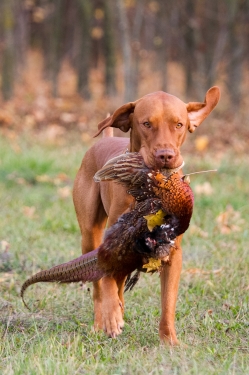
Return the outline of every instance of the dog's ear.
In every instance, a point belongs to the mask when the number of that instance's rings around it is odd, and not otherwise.
[[[131,127],[131,120],[130,116],[134,111],[137,101],[133,102],[130,102],[126,104],[125,104],[116,110],[113,114],[102,121],[98,124],[98,132],[93,136],[96,137],[106,128],[109,127],[113,127],[118,128],[124,132],[127,132]]]
[[[186,106],[188,112],[189,122],[189,126],[188,130],[192,133],[199,126],[215,107],[217,104],[220,98],[220,89],[216,86],[214,86],[207,91],[204,103],[196,102],[189,102]]]

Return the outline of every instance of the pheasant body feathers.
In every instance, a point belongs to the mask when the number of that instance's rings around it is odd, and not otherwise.
[[[60,282],[64,283],[80,281],[96,281],[106,275],[111,275],[115,277],[124,277],[137,270],[136,274],[128,281],[127,288],[132,289],[139,277],[138,272],[143,271],[143,265],[149,262],[150,258],[157,259],[162,259],[168,256],[177,236],[185,232],[189,225],[193,208],[193,194],[191,188],[177,173],[181,167],[174,170],[159,171],[146,166],[141,155],[137,153],[126,153],[108,161],[104,167],[95,174],[94,178],[96,182],[112,180],[125,186],[128,193],[134,197],[135,201],[134,209],[122,215],[115,224],[110,227],[106,232],[103,243],[95,250],[69,262],[54,267],[49,270],[40,272],[30,278],[23,284],[21,292],[22,298],[26,288],[30,285],[41,281],[48,282]]]

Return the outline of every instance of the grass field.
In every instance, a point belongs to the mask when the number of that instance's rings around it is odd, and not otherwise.
[[[25,309],[19,296],[20,288],[25,279],[37,271],[71,259],[80,255],[80,235],[71,197],[73,179],[86,149],[75,135],[69,135],[68,140],[56,145],[45,141],[42,137],[26,135],[21,138],[1,137],[0,142],[0,292],[0,373],[4,375],[43,374],[173,374],[249,374],[249,317],[248,313],[249,291],[249,227],[249,191],[248,156],[224,154],[185,157],[186,172],[217,167],[219,172],[193,176],[190,183],[195,192],[195,208],[191,226],[184,238],[184,261],[177,309],[176,322],[178,337],[185,345],[172,349],[159,345],[158,328],[160,313],[160,291],[158,275],[143,275],[135,290],[126,294],[125,331],[117,340],[109,339],[102,334],[94,334],[91,330],[93,319],[91,292],[92,286],[43,284],[37,284],[27,291],[26,300],[32,308],[32,313]]]

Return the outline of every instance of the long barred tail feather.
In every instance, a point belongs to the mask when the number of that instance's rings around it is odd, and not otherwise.
[[[73,260],[53,267],[47,270],[40,271],[31,277],[22,285],[21,292],[21,297],[25,306],[29,309],[24,299],[24,293],[27,288],[31,285],[40,282],[56,282],[60,283],[83,282],[87,282],[96,281],[102,278],[104,275],[103,271],[99,268],[97,262],[98,252],[98,248]]]

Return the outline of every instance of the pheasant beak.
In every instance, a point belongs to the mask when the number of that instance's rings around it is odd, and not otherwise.
[[[188,184],[189,186],[190,182],[190,176],[189,175],[185,175],[182,177],[182,181]]]

